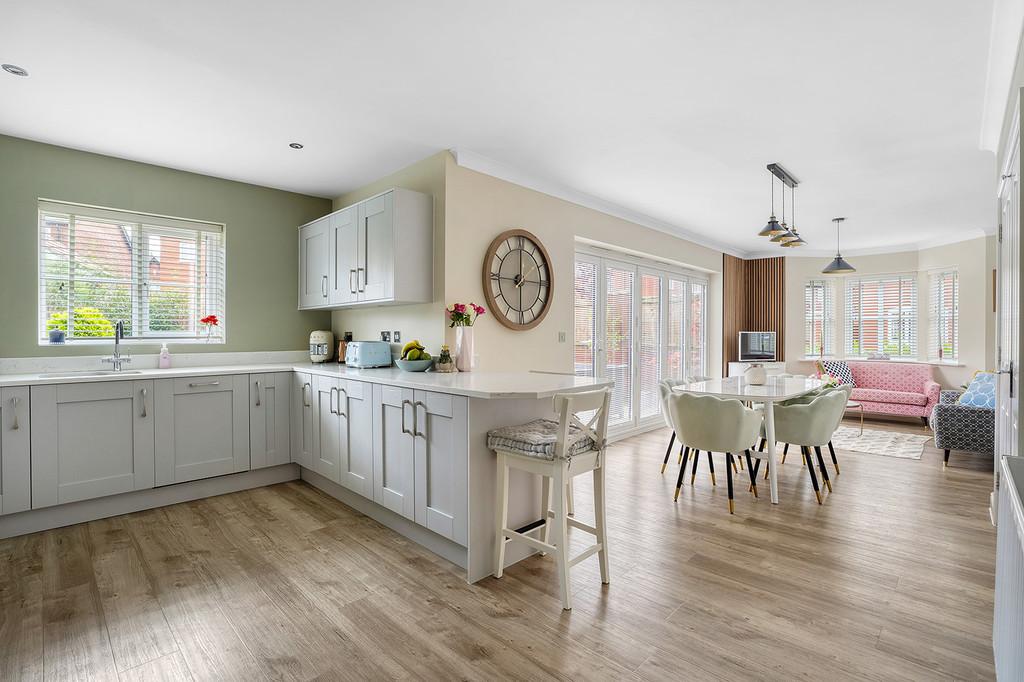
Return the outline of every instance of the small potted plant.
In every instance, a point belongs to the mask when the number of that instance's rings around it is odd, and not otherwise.
[[[448,345],[442,345],[437,359],[434,368],[436,372],[440,372],[447,373],[456,372],[455,364]]]

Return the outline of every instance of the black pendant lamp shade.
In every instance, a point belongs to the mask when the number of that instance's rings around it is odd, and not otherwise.
[[[833,218],[833,222],[836,223],[837,231],[837,252],[835,258],[820,272],[831,275],[851,273],[856,271],[854,267],[841,257],[839,247],[839,234],[841,222],[846,219],[842,217]]]
[[[805,243],[797,231],[795,217],[795,187],[791,191],[791,216],[792,223],[790,227],[788,235],[784,235],[780,240],[781,246],[790,248],[799,246]]]

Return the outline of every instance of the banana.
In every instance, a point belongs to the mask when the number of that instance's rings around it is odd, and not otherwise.
[[[410,350],[416,349],[421,351],[424,350],[424,346],[421,345],[419,341],[414,339],[406,344],[403,348],[401,355],[402,359],[405,359]]]

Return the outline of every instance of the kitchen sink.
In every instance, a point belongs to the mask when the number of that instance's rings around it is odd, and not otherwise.
[[[75,378],[97,376],[126,375],[137,374],[141,374],[141,370],[123,370],[119,371],[113,370],[81,370],[77,371],[71,371],[44,373],[37,375],[41,378]]]

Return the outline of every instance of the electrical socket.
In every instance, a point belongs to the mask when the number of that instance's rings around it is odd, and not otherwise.
[[[389,331],[381,331],[380,333],[380,337],[381,341],[386,342],[390,342],[391,340],[391,332]]]
[[[392,337],[394,343],[401,343],[401,334],[400,330],[395,330]]]

